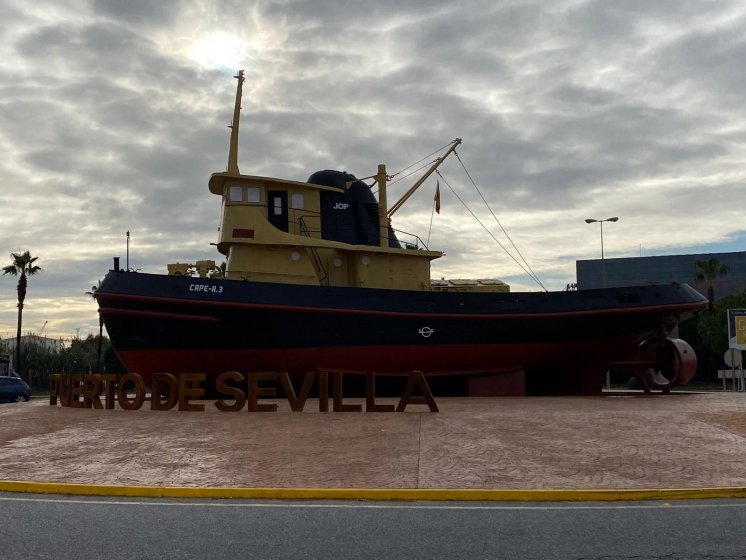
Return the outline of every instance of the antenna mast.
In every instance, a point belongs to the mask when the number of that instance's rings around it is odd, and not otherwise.
[[[231,132],[227,173],[235,175],[240,175],[237,160],[239,126],[241,105],[242,87],[244,80],[244,71],[241,69],[235,77],[238,80],[233,118],[232,123],[229,127]]]

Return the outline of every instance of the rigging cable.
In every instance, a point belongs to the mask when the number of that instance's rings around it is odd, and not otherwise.
[[[428,233],[427,242],[425,245],[426,249],[429,247],[432,228],[433,220],[436,208],[436,198],[434,198],[431,212],[431,216],[429,228]]]
[[[478,193],[492,216],[513,248],[519,256],[530,272],[529,276],[530,276],[546,291],[546,289],[540,281],[525,258],[515,244],[510,236],[496,216],[488,203],[461,159],[458,153],[454,150],[455,155],[467,176]]]
[[[508,250],[481,221],[474,213],[443,176],[439,170],[434,171],[443,179],[445,184],[478,223],[515,263],[545,291],[547,290],[535,274],[533,274],[533,271],[529,272],[526,267],[511,254]]]
[[[419,172],[428,167],[438,160],[433,160],[411,171],[405,175],[403,175],[394,181],[390,181],[387,185],[390,186],[409,177]],[[408,168],[418,164],[419,162],[414,163],[408,167],[406,167],[400,171],[388,176],[390,180],[391,179],[402,173]],[[364,177],[359,180],[364,181],[367,179],[371,179],[375,177],[374,175],[370,177]],[[378,196],[378,191],[372,191],[374,195]],[[372,189],[373,189],[373,185],[367,185]],[[426,158],[422,158],[421,161]],[[375,181],[373,184],[376,185]]]
[[[453,143],[453,141],[439,148],[427,155],[423,157],[417,161],[402,169],[390,176],[391,178],[395,177],[400,174],[412,167],[420,163],[426,159],[440,152],[449,146]],[[427,164],[417,170],[424,168]],[[402,179],[406,177],[401,177],[403,178],[397,179],[397,181]],[[411,173],[406,176],[412,175]],[[415,173],[416,171],[412,172]]]
[[[391,180],[418,164],[449,147],[453,142],[453,141],[439,148],[406,167],[405,167],[393,174],[388,176],[389,180],[388,185],[392,185],[413,175],[433,164],[437,161],[437,158],[426,163],[414,170],[394,180]],[[364,180],[372,178],[376,176],[372,176],[359,179]],[[373,195],[377,195],[377,191],[375,191]]]
[[[477,217],[445,179],[438,169],[434,170],[444,181],[448,187],[472,216],[515,263],[546,292],[547,290],[520,251],[495,214],[455,149],[453,151],[467,176],[476,190],[495,221],[515,251],[523,262],[523,264],[517,259],[513,255],[492,233]],[[440,152],[452,144],[452,142],[450,142],[395,173],[388,177],[393,179],[432,156]],[[427,167],[438,159],[427,163],[408,173],[399,177],[395,180],[389,182],[390,185],[402,180],[418,172]],[[435,203],[433,203],[433,210],[432,214],[434,214]],[[428,236],[428,243],[429,245],[430,230]],[[431,214],[431,229],[433,216]]]

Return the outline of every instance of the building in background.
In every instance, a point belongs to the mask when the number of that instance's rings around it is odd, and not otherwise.
[[[706,261],[714,257],[722,265],[727,265],[731,270],[724,276],[713,281],[715,298],[742,293],[746,290],[746,251],[740,252],[676,255],[618,258],[611,258],[576,261],[577,290],[607,287],[618,287],[651,284],[687,283],[704,295],[707,294],[708,282],[695,282],[696,273],[700,270],[696,265],[697,261]]]
[[[63,340],[58,338],[50,338],[35,334],[21,335],[21,346],[22,348],[27,345],[36,345],[50,351],[57,352],[61,351],[64,347]],[[15,352],[16,342],[16,337],[9,337],[0,340],[0,352],[12,354]]]

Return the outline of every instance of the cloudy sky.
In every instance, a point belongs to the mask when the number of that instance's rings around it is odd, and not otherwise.
[[[242,173],[304,180],[315,170],[333,168],[368,177],[381,162],[395,173],[457,137],[464,138],[458,154],[504,227],[547,289],[562,289],[575,279],[575,260],[600,257],[600,230],[583,219],[621,217],[603,229],[606,257],[745,250],[746,120],[746,3],[741,0],[462,0],[456,1],[326,0],[54,0],[0,0],[0,248],[8,265],[11,251],[30,250],[45,271],[30,281],[23,329],[65,336],[98,331],[95,304],[85,293],[109,270],[112,255],[126,256],[125,231],[131,231],[130,267],[164,273],[166,263],[220,257],[210,244],[217,240],[220,200],[206,189],[210,172],[225,170],[236,70],[246,69],[239,162]],[[520,289],[539,289],[469,215],[451,191],[442,184],[442,210],[434,219],[429,245],[448,254],[433,265],[433,277],[497,277]],[[395,216],[395,227],[427,238],[435,183],[428,182]],[[504,245],[502,233],[454,157],[441,166],[443,176]],[[0,337],[14,336],[16,316],[15,280],[0,276]],[[388,200],[396,200],[410,184],[404,180],[392,186]]]

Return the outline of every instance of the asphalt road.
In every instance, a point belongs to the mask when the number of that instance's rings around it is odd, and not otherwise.
[[[718,500],[679,502],[551,503],[516,503],[264,502],[225,500],[189,500],[90,498],[12,494],[0,494],[0,557],[5,560],[26,559],[184,559],[387,558],[432,559],[436,558],[575,559],[725,559],[746,558],[746,501]]]

